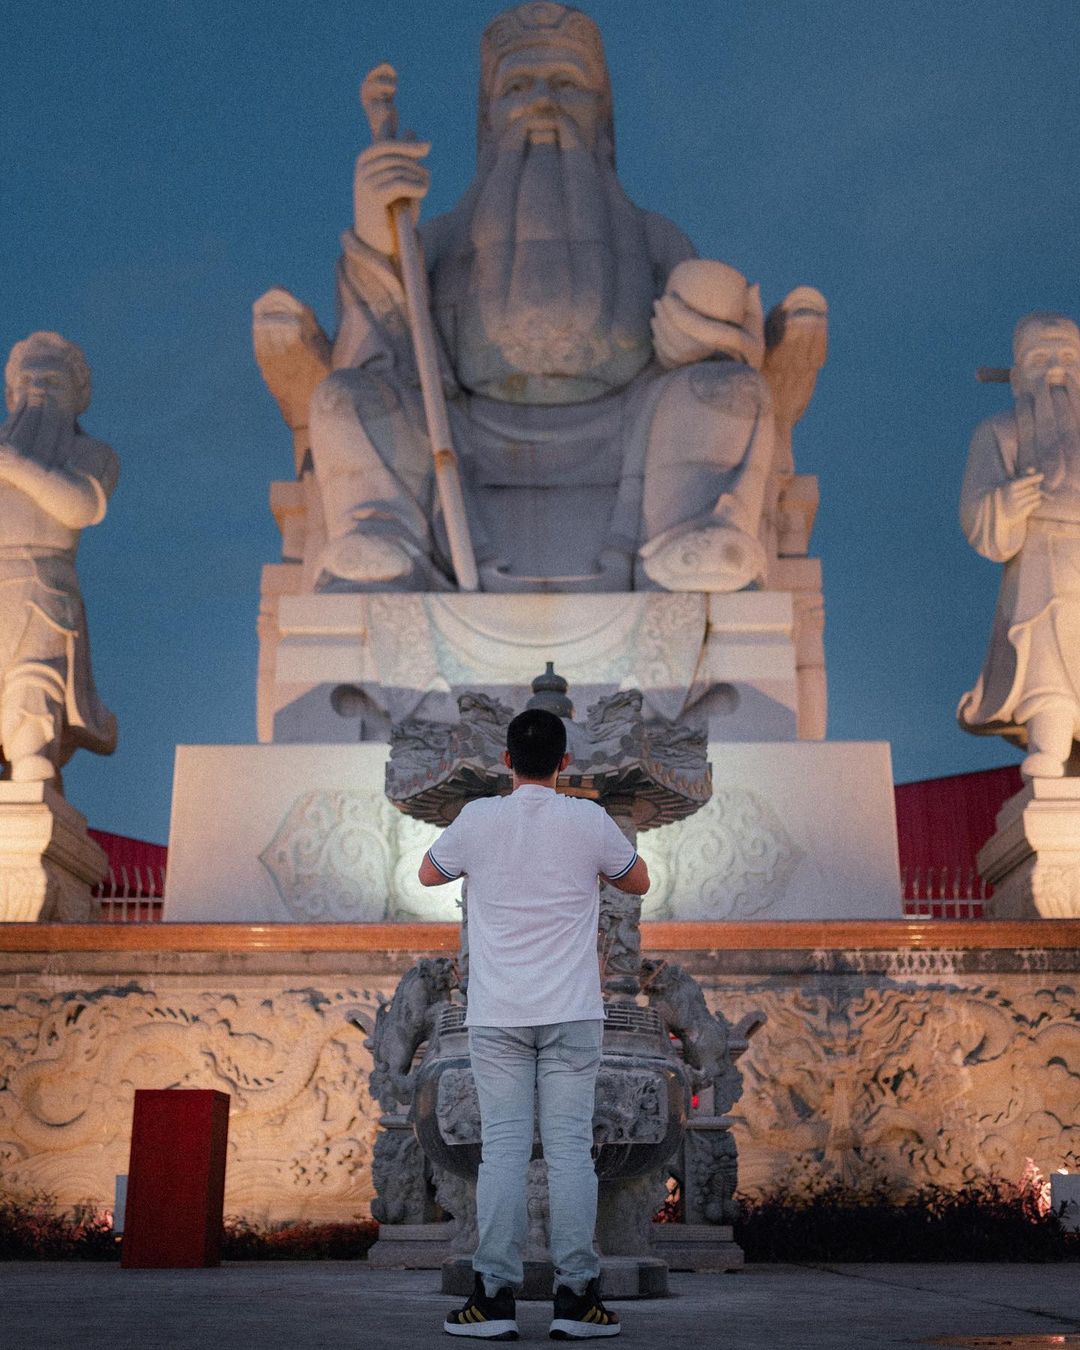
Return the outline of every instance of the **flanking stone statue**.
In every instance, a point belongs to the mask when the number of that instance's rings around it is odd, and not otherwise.
[[[790,430],[809,400],[825,351],[826,305],[819,293],[801,286],[765,318],[758,289],[724,262],[701,260],[676,224],[629,201],[615,173],[611,89],[599,31],[592,20],[577,10],[544,0],[507,10],[482,35],[477,177],[454,210],[421,226],[432,309],[442,347],[444,383],[483,591],[737,591],[763,578],[767,560],[761,537],[776,473],[790,475]],[[255,305],[254,338],[262,370],[296,436],[309,441],[326,536],[312,580],[317,591],[453,589],[445,527],[433,489],[432,466],[389,207],[405,198],[418,206],[429,188],[423,141],[380,140],[360,155],[356,166],[354,226],[345,233],[338,277],[340,328],[330,345],[309,309],[278,288]],[[314,388],[306,418],[303,393]]]
[[[957,714],[962,728],[977,734],[998,734],[1028,748],[1020,769],[1029,785],[1001,810],[997,833],[980,855],[980,869],[994,884],[993,912],[999,916],[1035,914],[1062,917],[1080,914],[1080,784],[1071,758],[1080,729],[1080,328],[1060,313],[1035,312],[1021,319],[1015,329],[1010,377],[1015,407],[983,421],[973,435],[961,494],[960,519],[971,545],[985,558],[1005,564],[986,661],[975,688],[962,697]]]
[[[9,416],[0,429],[0,748],[6,781],[0,783],[0,919],[87,918],[90,908],[89,885],[102,879],[105,857],[86,835],[83,818],[62,800],[60,769],[80,746],[105,755],[116,747],[117,721],[99,698],[92,675],[86,617],[74,563],[81,530],[102,521],[120,469],[112,448],[84,433],[77,421],[90,403],[90,373],[80,348],[53,332],[36,332],[13,347],[5,369],[5,398]]]
[[[1027,778],[1062,777],[1080,727],[1080,330],[1071,319],[1052,313],[1032,313],[1016,324],[1011,381],[1015,398],[1014,408],[982,422],[973,436],[961,496],[961,522],[973,549],[1005,567],[987,658],[976,687],[961,700],[958,715],[962,727],[978,734],[1000,734],[1027,745],[1029,752],[1020,769]]]

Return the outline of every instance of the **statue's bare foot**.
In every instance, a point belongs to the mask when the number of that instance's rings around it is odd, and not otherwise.
[[[326,547],[320,560],[322,571],[330,577],[360,585],[391,584],[402,581],[412,573],[415,561],[407,550],[392,539],[379,535],[351,533],[330,542]]]
[[[1065,770],[1064,763],[1051,754],[1044,752],[1034,752],[1027,755],[1020,765],[1020,770],[1023,777],[1028,778],[1060,778],[1064,776]]]
[[[762,575],[765,565],[764,549],[756,538],[731,525],[716,524],[702,526],[647,545],[641,549],[642,566],[647,576],[658,585],[669,591],[707,591],[730,592],[742,589]]]

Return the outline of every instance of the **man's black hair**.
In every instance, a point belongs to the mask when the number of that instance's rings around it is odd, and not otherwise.
[[[539,780],[548,778],[558,769],[566,747],[566,728],[561,718],[542,708],[525,709],[510,722],[507,732],[507,749],[513,770],[522,778]]]

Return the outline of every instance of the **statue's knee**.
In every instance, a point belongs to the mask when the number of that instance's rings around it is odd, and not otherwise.
[[[366,423],[375,420],[392,416],[400,408],[400,398],[392,383],[380,374],[353,369],[334,372],[318,384],[313,393],[310,406],[310,424],[314,433],[318,426],[347,419]]]

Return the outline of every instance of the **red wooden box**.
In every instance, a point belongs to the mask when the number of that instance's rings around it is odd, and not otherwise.
[[[230,1096],[217,1090],[137,1090],[135,1096],[121,1265],[131,1268],[215,1267],[220,1261],[229,1106]]]

